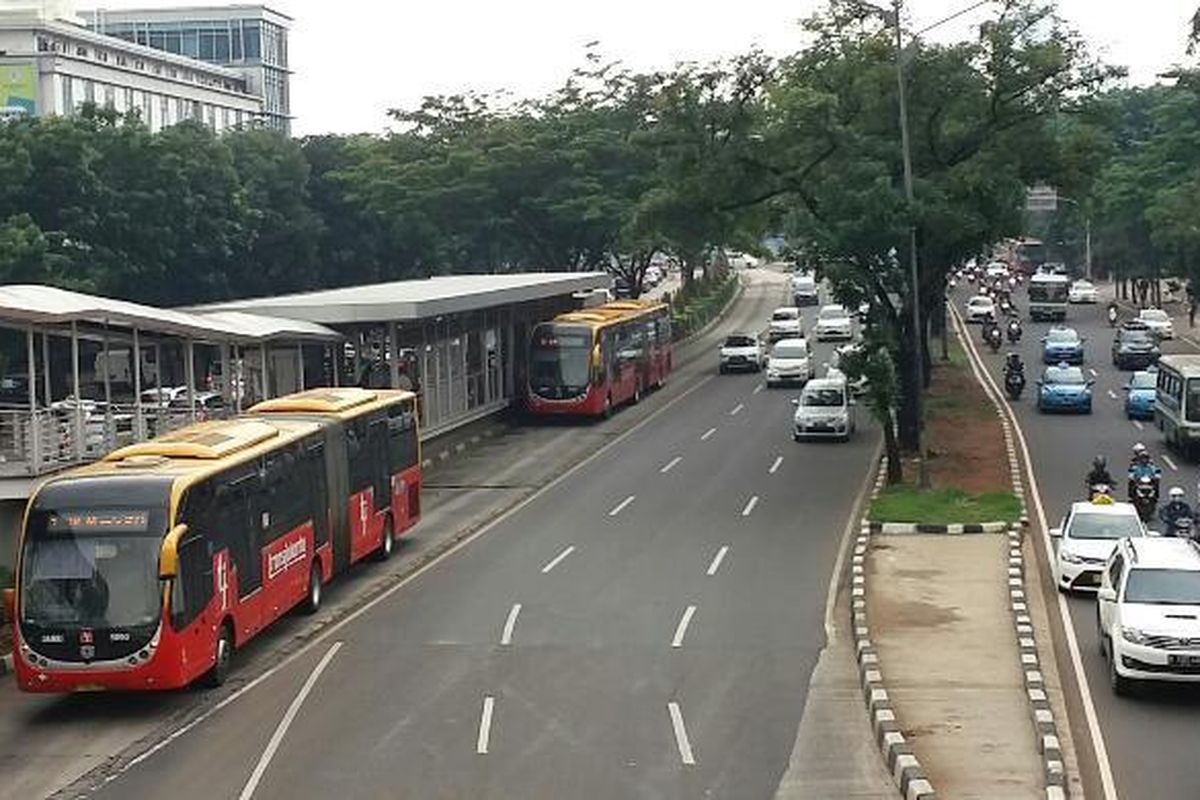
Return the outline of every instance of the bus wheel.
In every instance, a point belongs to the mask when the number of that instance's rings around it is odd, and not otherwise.
[[[226,621],[221,625],[215,647],[215,661],[213,666],[204,677],[204,684],[212,689],[224,684],[228,676],[231,666],[234,648],[234,640],[233,631],[230,623]]]
[[[385,518],[381,544],[377,552],[377,560],[384,561],[390,559],[394,549],[394,530],[390,515]]]
[[[303,613],[308,614],[312,614],[319,610],[321,601],[322,587],[319,561],[314,559],[311,565],[307,591],[305,599],[302,606]]]

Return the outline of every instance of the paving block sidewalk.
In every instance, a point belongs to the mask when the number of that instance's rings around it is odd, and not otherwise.
[[[1031,726],[1027,697],[1017,655],[1008,600],[1007,564],[1008,540],[1005,535],[981,534],[957,537],[919,534],[872,537],[867,560],[867,612],[885,684],[904,734],[940,797],[988,800],[1029,800],[1046,797],[1042,763]]]

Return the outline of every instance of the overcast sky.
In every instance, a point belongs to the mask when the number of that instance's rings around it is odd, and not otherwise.
[[[506,89],[518,96],[536,95],[560,86],[573,67],[581,63],[584,45],[596,39],[605,58],[616,58],[637,69],[669,67],[679,60],[705,61],[742,52],[755,43],[773,55],[794,51],[799,40],[796,20],[824,4],[819,0],[737,0],[733,2],[698,2],[694,0],[441,0],[410,2],[403,0],[273,0],[268,4],[294,18],[290,46],[295,133],[381,131],[387,127],[387,108],[413,106],[425,95],[476,89],[487,91]],[[1060,11],[1108,62],[1129,67],[1132,81],[1148,83],[1162,70],[1184,60],[1186,26],[1200,0],[1059,0]],[[920,28],[972,4],[970,0],[907,0],[909,15]],[[970,35],[971,26],[987,16],[983,9],[927,35],[941,39]],[[202,0],[99,0],[108,8],[200,4]]]

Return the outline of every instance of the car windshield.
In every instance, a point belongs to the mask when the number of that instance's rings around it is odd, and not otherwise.
[[[839,388],[817,388],[803,391],[801,398],[801,404],[806,407],[841,407],[844,403],[843,391]]]
[[[1058,344],[1073,344],[1079,341],[1078,334],[1072,329],[1051,329],[1046,336],[1047,342]]]
[[[1074,515],[1068,526],[1068,536],[1073,539],[1112,540],[1129,537],[1142,537],[1141,522],[1133,512],[1129,514],[1106,514],[1082,512]]]
[[[1134,375],[1130,382],[1130,389],[1155,389],[1156,385],[1157,377],[1154,373],[1142,372]]]
[[[1051,367],[1046,370],[1044,376],[1044,381],[1047,384],[1064,385],[1082,385],[1086,383],[1082,370],[1076,367]]]
[[[1078,281],[1074,284],[1074,288],[1078,290],[1085,290],[1092,289],[1093,285],[1086,281]]]
[[[725,341],[724,346],[732,348],[742,348],[755,346],[757,342],[755,338],[747,335],[729,335]]]
[[[1121,335],[1121,342],[1131,344],[1153,344],[1153,339],[1146,330],[1135,329],[1133,330],[1125,330]]]
[[[794,309],[779,309],[774,312],[772,316],[772,321],[793,321],[799,319],[799,312]]]
[[[806,358],[808,354],[806,346],[797,341],[785,342],[778,343],[773,349],[771,355],[773,358],[784,359],[799,359]]]
[[[844,308],[838,307],[828,307],[821,309],[818,317],[822,320],[836,320],[845,318],[848,316],[848,312]]]
[[[1142,311],[1140,315],[1143,320],[1158,322],[1164,322],[1170,319],[1165,311],[1158,309],[1147,309]]]
[[[970,305],[975,306],[990,306],[994,304],[991,298],[978,296],[972,298],[969,302]]]
[[[155,623],[161,609],[161,588],[158,576],[158,561],[166,519],[166,509],[102,507],[51,509],[36,507],[30,515],[23,547],[21,619],[24,623],[53,627],[125,628]]]
[[[1161,605],[1200,605],[1200,571],[1171,569],[1140,568],[1131,570],[1127,580],[1124,598],[1125,602]]]

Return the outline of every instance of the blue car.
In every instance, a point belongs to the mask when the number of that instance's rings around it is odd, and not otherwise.
[[[1042,339],[1043,345],[1043,363],[1055,365],[1063,363],[1081,365],[1084,361],[1084,341],[1074,329],[1066,327],[1052,327]]]
[[[1127,418],[1132,419],[1150,420],[1154,418],[1156,392],[1157,374],[1154,370],[1136,371],[1129,382],[1124,388],[1126,393],[1125,404],[1125,411]]]
[[[1040,412],[1065,411],[1089,414],[1092,412],[1092,381],[1085,378],[1081,368],[1063,363],[1047,368],[1038,382],[1039,389],[1037,407]]]

